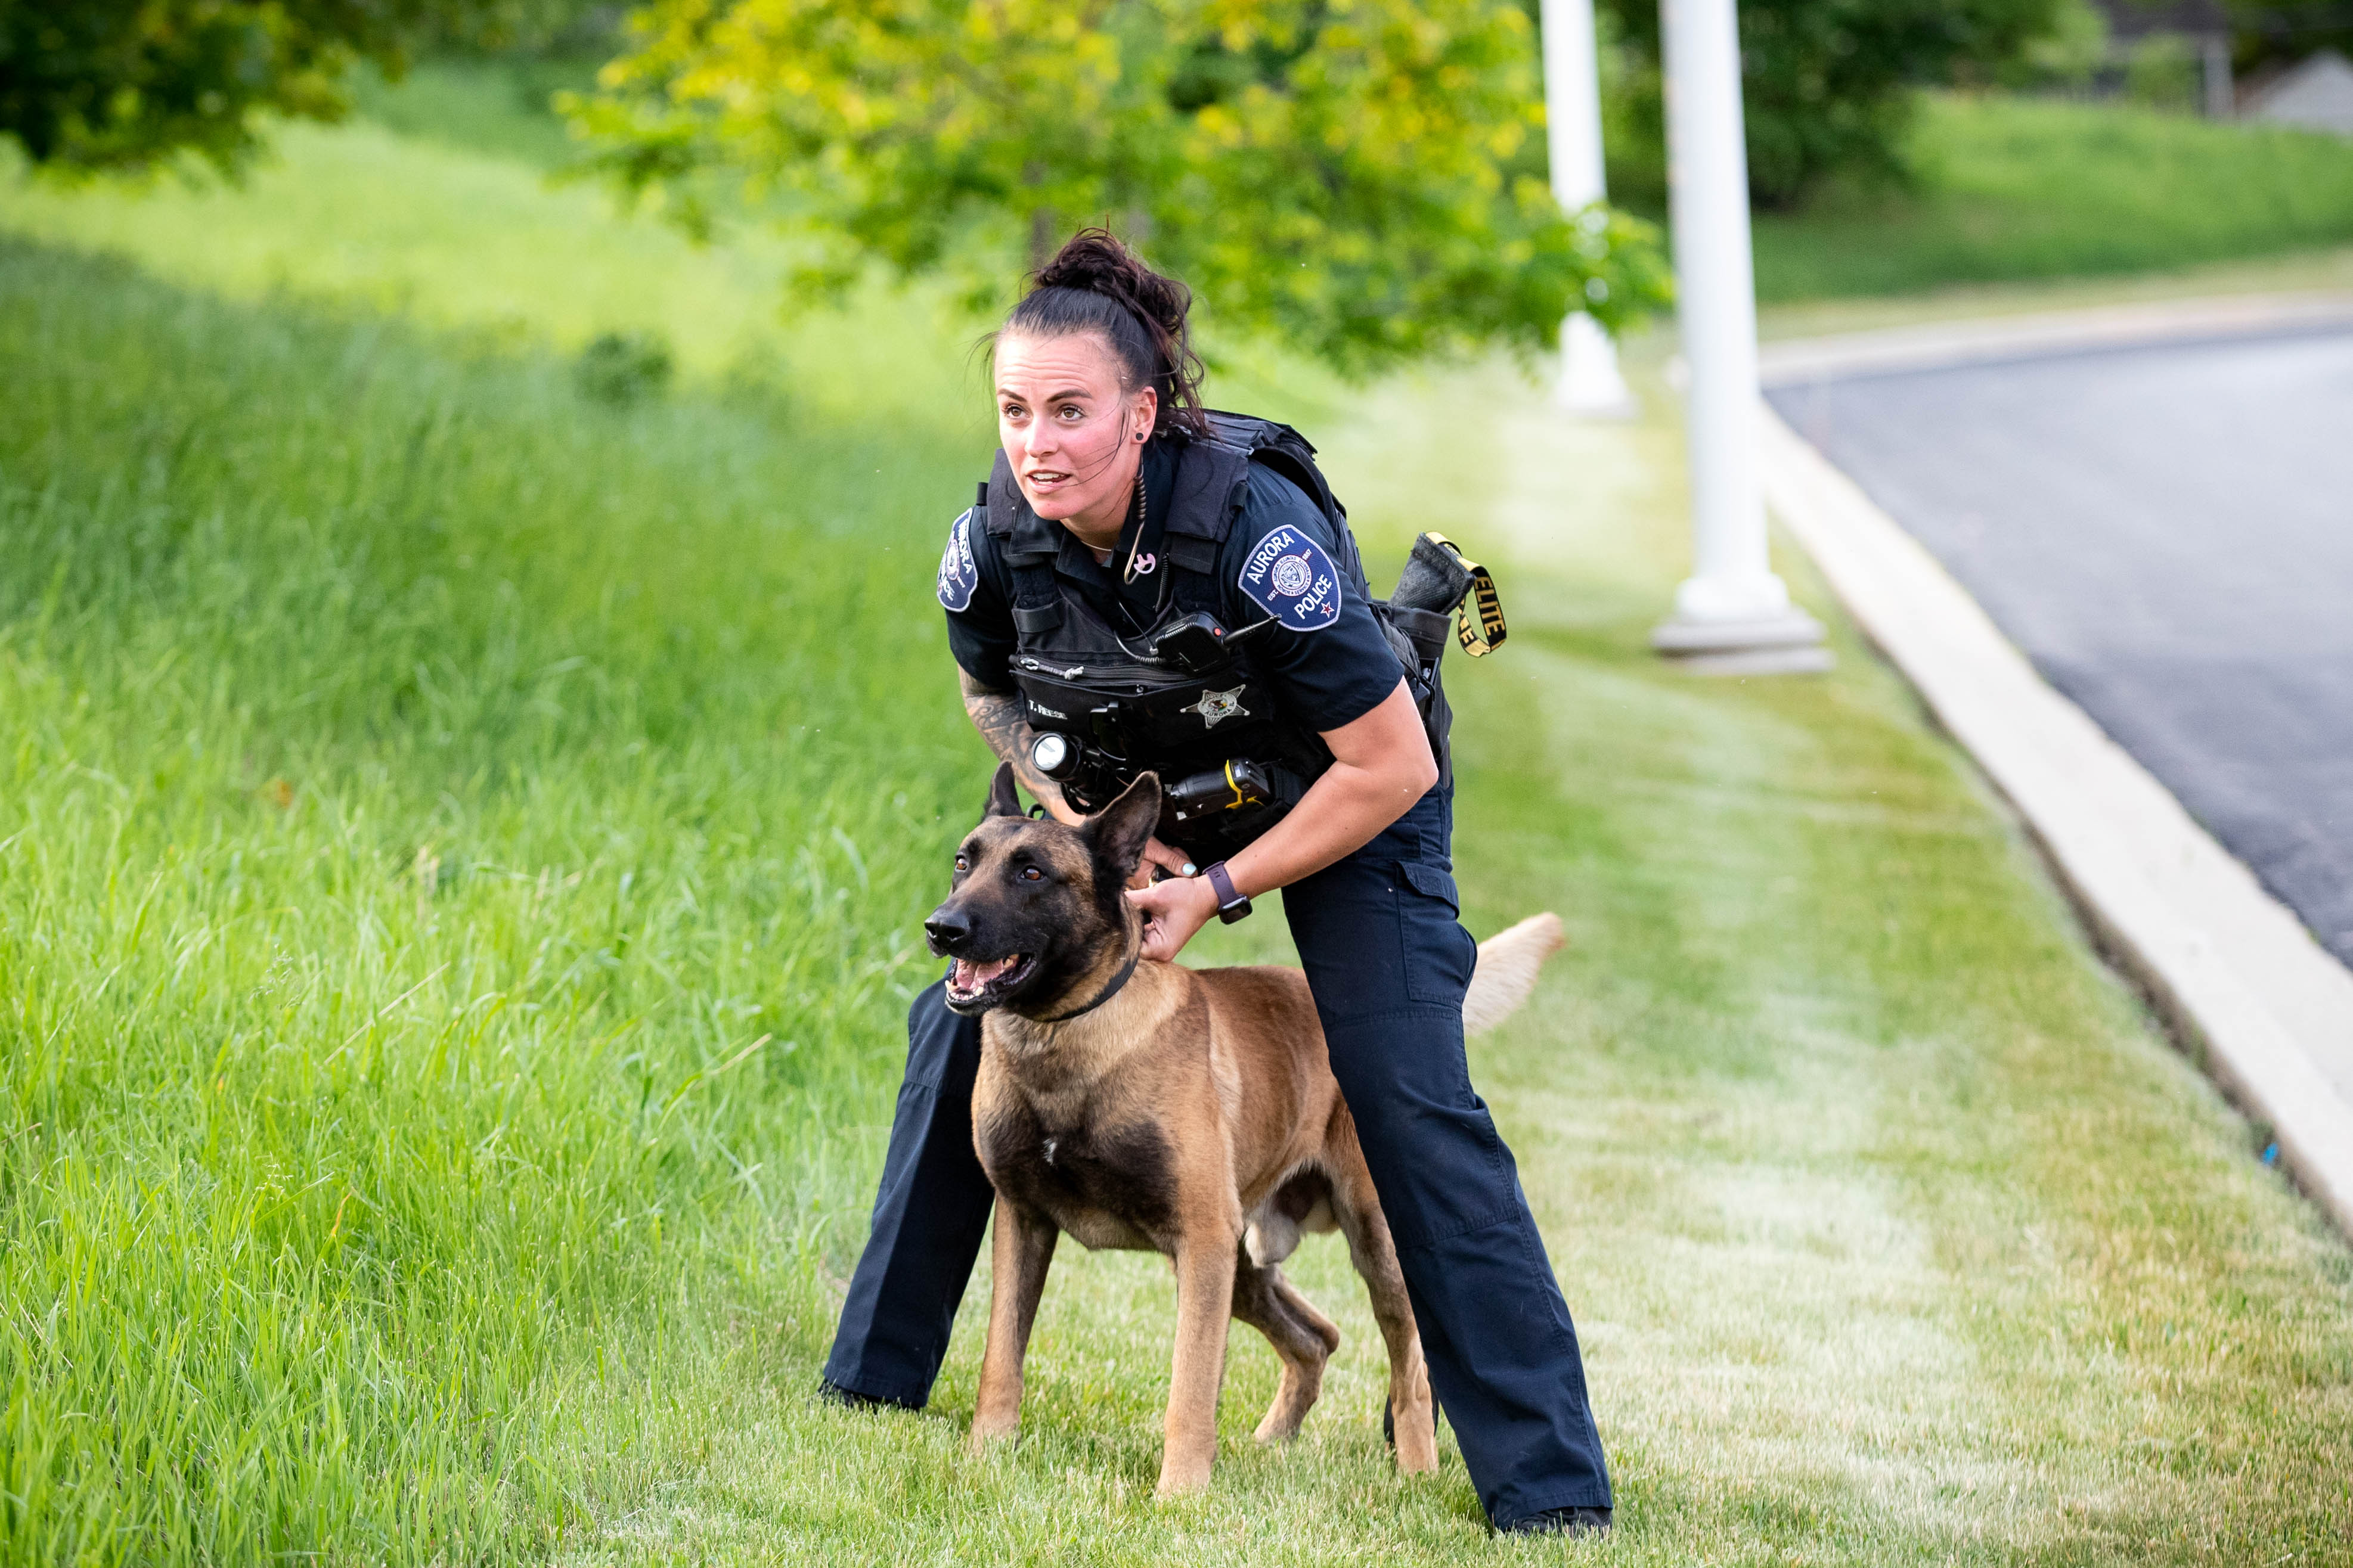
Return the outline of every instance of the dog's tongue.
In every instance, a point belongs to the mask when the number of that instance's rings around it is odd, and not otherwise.
[[[953,980],[954,988],[962,994],[976,992],[1012,967],[1018,955],[1010,955],[997,960],[980,963],[960,959],[956,961]]]

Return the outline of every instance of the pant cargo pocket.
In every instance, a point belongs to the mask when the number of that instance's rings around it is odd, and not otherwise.
[[[1458,922],[1459,893],[1451,874],[1427,861],[1398,861],[1398,902],[1407,994],[1415,1002],[1461,1005],[1476,959],[1476,945]]]

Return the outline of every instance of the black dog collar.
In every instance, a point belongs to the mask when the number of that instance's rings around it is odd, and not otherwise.
[[[1039,1024],[1055,1024],[1069,1021],[1098,1008],[1113,999],[1131,978],[1142,956],[1143,943],[1139,935],[1122,968],[1092,999],[1074,1010],[1049,1017],[1032,1020]]]

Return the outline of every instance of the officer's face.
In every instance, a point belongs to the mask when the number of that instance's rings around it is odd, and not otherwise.
[[[1006,336],[996,344],[995,371],[1001,445],[1018,483],[1039,517],[1064,522],[1098,550],[1112,547],[1127,511],[1142,447],[1152,429],[1157,396],[1148,385],[1131,394],[1121,390],[1119,363],[1100,334],[1087,333],[1045,338]]]

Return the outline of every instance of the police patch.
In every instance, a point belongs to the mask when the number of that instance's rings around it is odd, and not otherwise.
[[[968,608],[979,581],[977,567],[971,547],[969,531],[972,513],[968,509],[953,522],[935,578],[937,597],[944,607],[952,612],[962,612]]]
[[[1238,585],[1262,609],[1284,626],[1297,631],[1316,631],[1335,623],[1343,603],[1338,571],[1322,547],[1299,529],[1285,524],[1271,531],[1248,555]]]

